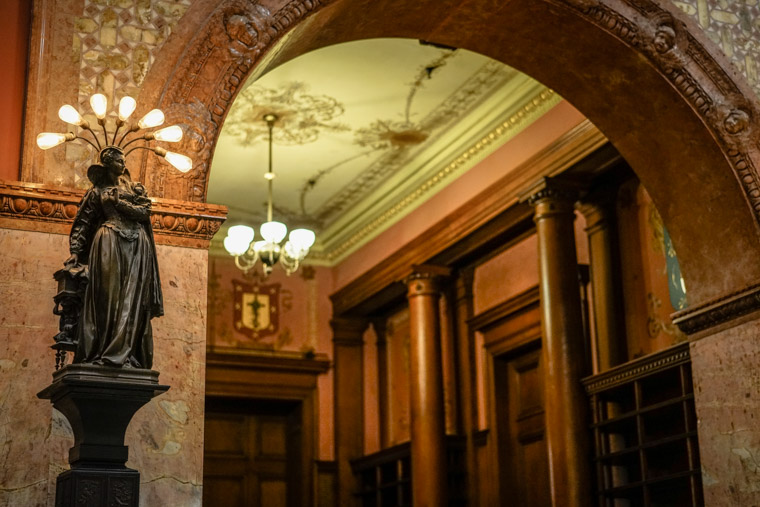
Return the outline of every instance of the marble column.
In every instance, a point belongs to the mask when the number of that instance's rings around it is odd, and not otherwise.
[[[530,190],[528,202],[534,206],[538,244],[542,325],[542,358],[544,374],[545,418],[552,502],[553,506],[580,507],[591,505],[591,485],[588,416],[588,402],[580,380],[586,372],[584,337],[573,222],[577,187],[568,181],[557,178],[544,178]]]
[[[440,266],[414,266],[414,272],[405,280],[410,313],[410,392],[412,487],[413,506],[418,507],[440,507],[447,503],[447,466],[445,440],[445,421],[439,302],[441,296],[442,282],[449,274],[449,270]]]
[[[335,458],[337,468],[337,505],[346,506],[359,506],[356,496],[357,486],[349,461],[364,455],[364,409],[363,334],[369,323],[363,318],[338,318],[330,321],[333,332],[334,390]]]
[[[602,197],[585,199],[579,209],[584,215],[587,225],[585,229],[588,237],[590,264],[590,275],[593,298],[593,310],[595,345],[594,349],[593,366],[594,373],[602,372],[624,362],[626,358],[623,319],[623,308],[619,283],[619,264],[615,254],[616,240],[614,214],[614,200]]]
[[[460,399],[460,415],[459,419],[463,433],[466,438],[465,456],[467,471],[468,498],[470,505],[479,505],[477,458],[474,442],[474,437],[478,427],[478,413],[476,359],[476,353],[474,336],[467,321],[474,316],[473,301],[473,289],[474,269],[467,269],[459,273],[456,279],[454,306],[457,350],[456,350]]]

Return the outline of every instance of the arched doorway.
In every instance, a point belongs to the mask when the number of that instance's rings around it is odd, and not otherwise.
[[[229,106],[248,75],[261,72],[312,49],[339,42],[372,37],[412,37],[477,51],[520,69],[558,91],[589,117],[621,152],[649,190],[670,231],[679,255],[692,305],[747,287],[750,281],[760,278],[760,267],[745,254],[758,249],[757,221],[760,198],[754,161],[760,157],[757,128],[748,120],[758,114],[756,101],[749,90],[729,73],[727,63],[704,46],[704,36],[669,8],[652,1],[514,1],[502,6],[483,2],[416,2],[413,7],[402,1],[343,0],[335,2],[268,2],[267,8],[236,2],[197,2],[187,14],[192,19],[167,45],[147,78],[141,96],[161,104],[172,118],[194,126],[195,132],[186,139],[187,150],[195,155],[196,170],[184,177],[170,175],[150,159],[143,168],[144,179],[166,197],[203,200],[213,145]],[[248,20],[242,31],[230,28],[229,17],[239,15]]]

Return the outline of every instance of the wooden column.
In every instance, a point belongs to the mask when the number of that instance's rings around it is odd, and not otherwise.
[[[579,209],[584,215],[587,226],[585,230],[588,236],[590,263],[590,275],[593,298],[593,309],[595,344],[595,352],[593,366],[594,373],[605,371],[612,367],[623,363],[626,359],[623,318],[623,308],[619,283],[619,263],[615,254],[616,240],[613,201],[603,197],[586,200]]]
[[[573,223],[576,194],[572,185],[557,178],[545,178],[530,190],[528,201],[534,206],[538,243],[542,324],[542,357],[544,376],[546,431],[552,502],[554,506],[573,507],[585,507],[591,504],[591,487],[588,416],[588,402],[580,381],[585,372],[584,337]]]
[[[333,332],[334,396],[335,458],[337,469],[337,505],[346,506],[358,506],[359,502],[354,494],[358,489],[351,469],[350,460],[360,457],[364,454],[364,408],[363,397],[364,391],[363,358],[363,334],[368,324],[364,318],[338,318],[330,321]]]
[[[382,318],[373,320],[372,325],[376,335],[378,386],[378,403],[379,425],[380,448],[385,450],[389,445],[390,412],[388,407],[389,399],[388,356],[386,330],[386,319]]]
[[[447,466],[445,442],[445,422],[439,304],[442,280],[449,275],[449,270],[435,266],[415,266],[413,274],[405,280],[410,312],[410,392],[412,487],[413,506],[418,507],[441,507],[447,503]]]
[[[457,349],[457,360],[460,400],[460,415],[459,420],[466,439],[466,452],[465,456],[467,469],[468,501],[471,506],[480,505],[478,495],[478,480],[477,457],[474,442],[474,437],[478,427],[478,412],[476,366],[476,355],[474,335],[467,322],[473,317],[473,285],[474,269],[468,269],[459,273],[456,280],[454,305]]]

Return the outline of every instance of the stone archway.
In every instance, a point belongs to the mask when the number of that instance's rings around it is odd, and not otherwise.
[[[376,37],[403,37],[423,39],[483,53],[529,74],[559,92],[595,123],[630,163],[651,194],[670,231],[680,259],[693,307],[727,293],[742,291],[760,280],[760,265],[752,254],[760,251],[760,180],[756,168],[760,163],[760,127],[754,119],[760,118],[757,99],[700,31],[681,16],[669,2],[649,0],[513,0],[509,2],[489,2],[485,0],[420,0],[415,2],[363,0],[267,0],[256,6],[242,0],[200,0],[190,9],[152,67],[141,93],[141,100],[159,104],[171,120],[186,124],[190,131],[182,150],[194,156],[196,168],[188,175],[176,176],[151,159],[145,159],[141,176],[161,196],[178,199],[204,200],[213,146],[234,97],[250,74],[258,73],[318,47],[351,40]]]

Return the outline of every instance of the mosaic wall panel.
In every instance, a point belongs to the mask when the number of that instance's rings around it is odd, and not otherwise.
[[[90,112],[89,97],[99,91],[107,96],[110,104],[126,95],[137,97],[140,88],[158,52],[190,5],[193,0],[86,0],[80,17],[75,19],[75,33],[72,44],[72,61],[79,64],[80,72],[79,80],[78,109],[83,112]],[[88,186],[89,182],[83,176],[91,158],[90,150],[84,146],[72,143],[67,145],[66,160],[77,168],[79,175],[78,186]],[[85,117],[93,123],[95,116]],[[109,111],[115,111],[114,107],[109,107]]]
[[[760,97],[760,0],[687,0],[672,2],[679,8],[697,22],[709,38],[719,46],[728,57],[739,72],[745,76],[756,94]]]

